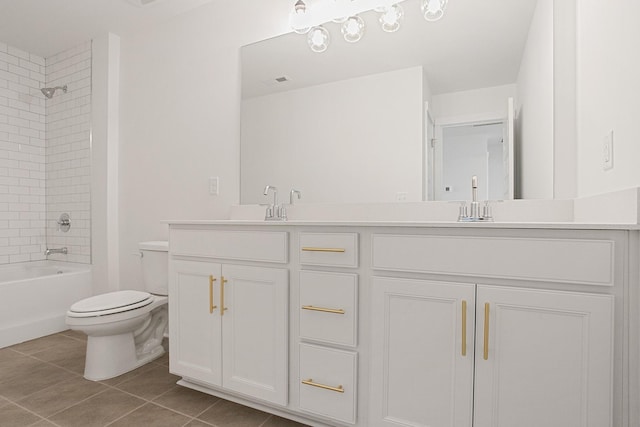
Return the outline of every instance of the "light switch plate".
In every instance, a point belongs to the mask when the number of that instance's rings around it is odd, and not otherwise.
[[[209,177],[209,191],[210,195],[218,195],[219,193],[219,177],[215,176],[217,177]]]
[[[603,145],[603,170],[609,170],[613,168],[613,131],[611,131],[604,136]]]

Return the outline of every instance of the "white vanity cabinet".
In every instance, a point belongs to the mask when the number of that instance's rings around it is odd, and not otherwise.
[[[170,371],[203,385],[212,386],[283,406],[288,403],[288,269],[215,262],[204,259],[172,259],[170,265],[169,303],[170,333]],[[179,234],[175,237],[176,249],[171,248],[174,258],[180,257],[182,240],[186,237],[191,239],[196,235],[189,232],[187,236]],[[286,232],[285,235],[265,236],[286,243]],[[217,239],[237,237],[232,234],[213,234]],[[198,238],[206,240],[212,237],[205,232]],[[206,250],[202,250],[200,257],[212,255]],[[274,250],[267,246],[265,253]],[[215,256],[225,256],[223,251]]]
[[[476,362],[474,404],[474,427],[489,427],[498,425],[526,427],[601,427],[610,426],[612,422],[613,350],[613,297],[607,295],[487,286],[479,285],[477,289],[476,322]]]
[[[298,234],[299,284],[299,390],[299,407],[302,411],[342,423],[355,424],[357,419],[358,375],[358,354],[357,350],[358,328],[358,275],[352,271],[358,267],[358,234],[352,233],[304,232]]]
[[[612,317],[612,300],[610,296],[477,285],[473,285],[375,277],[373,281],[373,298],[372,349],[371,426],[461,426],[487,427],[499,425],[511,426],[552,427],[609,426],[611,417]]]
[[[347,223],[233,221],[185,222],[170,223],[170,372],[183,377],[179,384],[316,427],[635,427],[639,425],[640,367],[640,267],[640,234],[636,230],[558,225]]]
[[[374,276],[372,282],[371,416],[369,426],[420,426],[481,427],[504,426],[533,427],[603,427],[612,425],[614,296],[583,292],[571,292],[511,286],[494,286]],[[374,266],[382,270],[425,272],[430,268],[448,268],[444,258],[449,255],[433,247],[448,239],[442,237],[374,235]],[[557,274],[567,281],[579,280],[583,273],[566,271],[562,264],[571,264],[573,254],[565,254],[549,264],[548,270],[531,271],[532,275],[544,276]],[[478,256],[467,259],[457,258],[458,271],[470,273],[485,266],[477,263]],[[612,264],[610,255],[595,266],[606,268],[590,279],[609,281]],[[582,254],[606,249],[610,241],[587,241],[580,245]],[[508,243],[526,249],[530,243],[535,253],[542,241],[517,238]],[[558,240],[538,255],[543,257],[566,245],[576,245],[578,241]],[[511,267],[493,266],[493,274],[504,277]],[[481,246],[483,241],[451,238],[455,242]],[[431,260],[415,263],[415,254],[431,254]],[[510,261],[515,262],[524,255],[514,253]],[[539,260],[529,259],[525,262],[536,264]],[[544,283],[545,287],[554,288],[552,283]],[[595,260],[601,253],[587,257]],[[465,250],[456,247],[456,254]]]
[[[371,365],[371,385],[370,390],[371,412],[370,426],[471,426],[473,390],[475,286],[470,284],[442,283],[420,280],[374,277],[372,282]]]

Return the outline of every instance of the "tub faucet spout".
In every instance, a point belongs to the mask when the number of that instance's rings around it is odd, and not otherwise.
[[[52,249],[47,248],[44,253],[45,256],[49,256],[49,255],[58,253],[61,254],[65,254],[65,256],[68,252],[68,251],[67,247],[62,247],[64,248]]]

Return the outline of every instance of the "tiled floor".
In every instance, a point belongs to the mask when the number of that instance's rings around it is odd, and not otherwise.
[[[175,426],[204,427],[208,426],[225,427],[301,427],[301,424],[176,385],[178,377],[168,373],[168,355],[119,377],[99,382],[88,381],[83,378],[86,336],[71,330],[0,349],[0,426],[5,427],[45,426],[112,427],[171,427]]]

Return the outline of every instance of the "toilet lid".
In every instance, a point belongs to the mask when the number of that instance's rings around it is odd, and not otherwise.
[[[82,314],[89,315],[110,314],[135,309],[150,304],[152,301],[151,295],[146,292],[128,290],[120,291],[103,294],[88,298],[77,302],[70,307],[70,312],[76,313],[82,317]]]

